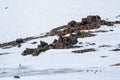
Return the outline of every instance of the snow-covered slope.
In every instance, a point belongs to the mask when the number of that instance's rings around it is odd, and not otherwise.
[[[119,44],[120,40],[119,41],[120,34],[119,36],[120,30],[119,32],[120,26],[119,28],[120,25],[116,25],[112,27],[108,27],[104,26],[97,30],[115,30],[111,32],[101,33],[97,33],[97,35],[98,36],[80,39],[79,38],[79,42],[83,42],[82,46],[84,46],[82,48],[70,49],[56,50],[52,49],[42,53],[38,56],[37,57],[29,56],[24,57],[19,54],[27,47],[36,47],[36,45],[30,44],[30,43],[34,41],[38,41],[39,42],[39,38],[38,40],[34,40],[27,43],[23,44],[21,48],[17,48],[17,47],[9,49],[0,49],[1,54],[3,54],[7,52],[11,54],[1,55],[0,56],[0,79],[3,80],[12,80],[15,78],[12,76],[17,75],[21,76],[20,80],[27,80],[25,79],[34,80],[57,80],[66,80],[73,79],[77,80],[81,79],[88,80],[112,80],[117,80],[120,78],[119,73],[120,75],[120,67],[115,67],[111,66],[111,65],[119,63],[120,61],[119,57],[120,57],[119,53],[120,54],[119,50],[118,52],[111,51],[112,49],[119,48]],[[71,53],[71,51],[75,50],[86,49],[88,48],[94,48],[98,51],[85,53],[83,54],[79,54]],[[56,37],[47,37],[49,38],[40,39],[46,41],[50,39],[54,39]],[[111,47],[99,47],[103,45],[107,45]],[[89,45],[86,43],[95,43],[95,45]]]
[[[100,15],[103,19],[114,17],[120,13],[119,0],[93,0],[74,0],[76,1],[70,0],[43,0],[45,1],[39,0],[0,0],[0,29],[1,27],[0,36],[0,42],[4,42],[13,40],[17,38],[30,36],[33,35],[37,35],[44,32],[48,31],[53,28],[63,25],[72,20],[80,21],[81,19],[82,18],[87,16],[88,15]]]
[[[83,42],[82,46],[84,47],[80,48],[70,49],[55,49],[57,50],[52,49],[42,53],[39,56],[35,57],[31,56],[31,55],[23,57],[21,54],[24,49],[29,48],[33,48],[37,47],[37,44],[32,44],[30,43],[35,41],[39,43],[40,40],[46,41],[50,44],[56,37],[50,37],[33,40],[23,44],[21,48],[15,47],[8,49],[1,49],[0,47],[0,80],[17,80],[13,77],[16,75],[20,76],[20,80],[119,80],[120,78],[119,73],[120,75],[120,67],[118,66],[110,66],[114,64],[120,63],[120,52],[110,51],[113,49],[120,48],[120,34],[120,25],[115,25],[110,27],[104,26],[103,25],[100,29],[96,29],[92,31],[101,30],[107,30],[110,32],[102,33],[96,33],[97,35],[98,36],[79,39],[79,42]],[[80,21],[81,19],[82,18],[87,16],[88,15],[99,15],[104,19],[108,18],[110,20],[120,20],[120,18],[115,18],[115,16],[119,15],[120,9],[119,4],[120,0],[74,0],[76,1],[70,0],[48,0],[43,0],[45,1],[39,0],[0,0],[0,29],[1,27],[0,36],[0,43],[16,39],[17,38],[29,36],[34,35],[39,35],[40,33],[48,31],[53,28],[59,26],[63,25],[72,20]],[[76,54],[71,52],[71,51],[76,50],[86,49],[89,48],[94,48],[97,50],[94,52],[89,52],[81,54]],[[86,43],[95,43],[95,45],[89,45]],[[104,46],[102,45],[107,45],[110,47],[101,47],[99,46]],[[109,31],[109,30],[113,30],[114,31]]]

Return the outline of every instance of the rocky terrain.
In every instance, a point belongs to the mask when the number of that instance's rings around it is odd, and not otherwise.
[[[35,39],[42,38],[50,36],[58,36],[58,39],[54,39],[54,41],[52,43],[48,44],[47,42],[41,41],[40,40],[40,44],[36,47],[38,48],[25,48],[27,49],[23,51],[22,55],[25,56],[31,54],[34,56],[38,56],[41,52],[44,52],[50,49],[62,49],[77,48],[81,46],[76,46],[74,45],[78,43],[78,40],[76,39],[80,38],[93,37],[97,35],[94,33],[103,32],[109,32],[105,30],[91,31],[88,30],[97,29],[101,27],[101,26],[105,25],[109,27],[109,26],[113,26],[115,24],[120,24],[120,21],[109,21],[101,20],[101,17],[97,15],[91,15],[89,16],[85,17],[87,18],[82,18],[81,22],[77,22],[73,20],[66,25],[61,26],[51,30],[52,31],[48,32],[45,34],[41,36],[33,37],[21,38],[17,39],[14,41],[9,42],[0,44],[0,48],[5,49],[6,49],[18,46],[19,47],[21,47],[22,44],[27,42],[28,41]],[[76,53],[81,53],[89,51],[96,51],[93,49],[86,49],[84,50],[72,51]],[[119,51],[119,49],[114,49],[111,51]],[[98,46],[101,47],[109,47],[105,45],[103,46]],[[31,43],[34,44],[36,44],[36,42]],[[110,30],[108,31],[112,31],[114,30]],[[86,30],[88,31],[85,31]]]

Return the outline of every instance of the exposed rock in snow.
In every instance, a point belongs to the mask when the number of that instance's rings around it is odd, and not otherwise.
[[[97,51],[95,49],[91,48],[89,49],[77,50],[71,52],[74,53],[81,53],[90,52]]]

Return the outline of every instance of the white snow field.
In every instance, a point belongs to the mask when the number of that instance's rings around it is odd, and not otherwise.
[[[17,79],[13,77],[15,76],[19,76],[21,77],[17,80],[119,80],[120,78],[120,66],[110,66],[114,64],[120,63],[120,52],[118,51],[110,51],[113,49],[120,48],[120,25],[118,24],[110,27],[104,26],[100,28],[92,31],[101,30],[107,30],[110,32],[101,33],[97,33],[96,32],[97,36],[85,38],[79,38],[78,40],[79,42],[83,42],[82,46],[84,47],[80,48],[68,49],[51,49],[45,52],[43,52],[38,56],[34,57],[30,55],[26,56],[21,55],[22,51],[26,49],[27,48],[34,48],[38,45],[41,39],[42,40],[51,43],[53,40],[57,38],[56,36],[52,37],[42,38],[30,41],[22,45],[21,48],[15,47],[8,49],[1,49],[0,47],[0,80],[15,80]],[[120,20],[120,18],[115,18],[115,16],[120,15],[120,4],[119,6],[120,0],[74,0],[76,1],[70,0],[43,0],[45,1],[39,0],[0,0],[0,29],[1,27],[0,36],[0,43],[4,43],[3,42],[15,40],[16,38],[40,35],[41,33],[46,32],[52,29],[53,28],[63,25],[72,20],[81,21],[81,18],[85,17],[88,15],[100,15],[103,19],[107,19],[111,21],[116,20]],[[94,48],[97,50],[94,52],[89,52],[81,54],[76,54],[71,52],[71,51],[76,50],[86,49],[89,48]],[[30,44],[30,43],[35,41],[39,42],[38,43],[38,44]],[[99,47],[103,45],[108,45],[111,47]],[[89,45],[86,43],[94,43],[97,45]],[[109,31],[109,30],[113,30],[114,31]],[[1,55],[4,54],[6,55]]]
[[[76,1],[70,0],[31,0],[0,0],[0,29],[1,27],[0,36],[0,42],[4,42],[14,40],[17,38],[24,37],[32,36],[42,34],[40,33],[46,32],[52,29],[53,28],[66,24],[70,21],[72,20],[81,21],[81,18],[85,17],[89,15],[99,15],[104,19],[108,18],[112,18],[120,14],[120,8],[119,6],[120,0],[81,0],[74,0]]]

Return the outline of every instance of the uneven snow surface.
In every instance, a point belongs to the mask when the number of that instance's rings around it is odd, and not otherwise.
[[[118,51],[110,51],[113,49],[120,48],[120,24],[112,26],[111,27],[103,26],[99,29],[96,29],[92,31],[101,30],[107,30],[110,32],[101,33],[103,32],[97,33],[96,32],[97,36],[93,37],[83,38],[79,38],[78,41],[84,43],[80,45],[84,47],[80,48],[70,49],[55,49],[57,50],[52,49],[42,53],[38,56],[34,57],[30,55],[24,57],[21,55],[22,51],[26,49],[27,48],[35,48],[39,44],[40,40],[47,41],[45,42],[51,43],[54,39],[58,38],[56,36],[54,37],[50,37],[33,40],[23,44],[21,48],[15,47],[8,49],[1,49],[0,47],[0,80],[17,80],[13,77],[17,75],[20,76],[20,80],[119,80],[120,78],[120,66],[110,66],[114,64],[120,63],[120,52]],[[38,35],[44,32],[46,32],[52,29],[53,28],[63,25],[72,20],[81,21],[81,17],[85,17],[88,15],[100,15],[103,19],[107,19],[112,21],[115,20],[120,20],[120,18],[115,18],[115,16],[120,15],[120,5],[119,7],[120,0],[74,0],[76,1],[70,0],[43,0],[45,1],[39,0],[0,0],[0,29],[1,27],[0,36],[0,43],[8,41],[15,40],[16,38],[32,36],[33,35]],[[76,50],[86,49],[89,48],[94,48],[97,50],[94,52],[89,52],[81,54],[76,54],[71,52],[71,51]],[[30,43],[35,41],[39,43],[37,44],[30,44]],[[111,47],[99,47],[103,45],[108,45]],[[95,43],[95,45],[89,45],[86,43]],[[109,30],[113,30],[114,31],[109,31]],[[4,54],[6,55],[1,55]]]

